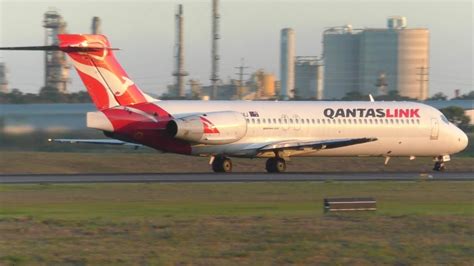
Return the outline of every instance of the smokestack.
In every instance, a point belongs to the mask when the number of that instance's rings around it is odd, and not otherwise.
[[[220,39],[219,30],[219,23],[220,17],[218,7],[219,9],[219,0],[213,0],[212,3],[212,72],[211,76],[212,86],[212,92],[211,99],[217,99],[217,94],[219,78],[219,60],[220,60],[218,52],[218,40]]]
[[[102,34],[101,25],[101,21],[99,17],[95,16],[92,20],[91,31],[92,34]]]
[[[183,6],[180,4],[177,11],[175,16],[176,22],[176,31],[175,54],[175,71],[172,75],[176,77],[176,81],[175,86],[176,96],[183,98],[185,97],[184,82],[184,76],[187,76],[188,74],[184,69],[184,40],[183,23],[184,19],[183,14]]]
[[[283,100],[287,100],[294,97],[295,70],[295,31],[290,28],[286,28],[281,30],[280,51],[280,73],[281,85],[280,96]]]

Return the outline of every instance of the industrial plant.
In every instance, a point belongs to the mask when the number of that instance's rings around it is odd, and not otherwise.
[[[329,28],[323,34],[324,78],[324,99],[339,99],[343,97],[349,92],[358,92],[362,94],[383,95],[390,91],[397,91],[400,95],[424,101],[428,96],[429,89],[428,85],[429,53],[429,30],[425,28],[407,28],[407,22],[405,17],[390,17],[387,21],[387,28],[365,28],[357,29],[349,25]]]
[[[175,20],[174,68],[170,72],[176,82],[167,86],[168,90],[162,95],[162,99],[259,100],[307,100],[340,99],[351,93],[379,96],[395,91],[401,96],[422,100],[427,99],[429,94],[429,30],[425,28],[408,28],[406,17],[388,17],[386,28],[354,28],[350,25],[327,28],[322,34],[323,51],[315,51],[310,55],[297,55],[296,46],[296,30],[292,28],[284,28],[280,30],[279,78],[257,66],[236,66],[235,79],[221,80],[219,70],[220,59],[219,50],[221,16],[219,10],[219,0],[211,0],[211,64],[209,84],[202,84],[197,78],[186,80],[189,73],[185,70],[184,33],[184,6],[180,4],[176,7]],[[51,87],[62,93],[68,93],[70,65],[63,52],[51,50],[45,51],[44,72],[44,87]],[[67,32],[67,23],[57,11],[51,10],[44,14],[43,26],[45,31],[45,45],[58,45],[57,35]],[[8,92],[7,69],[5,63],[0,63],[0,92]],[[91,26],[91,34],[102,34],[101,19],[93,16]]]

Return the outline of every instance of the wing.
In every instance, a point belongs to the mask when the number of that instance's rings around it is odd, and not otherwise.
[[[328,140],[306,141],[293,141],[295,140],[277,142],[275,143],[267,144],[257,149],[258,152],[273,151],[296,150],[304,150],[308,149],[317,150],[330,149],[343,147],[365,143],[372,142],[377,140],[377,138],[349,138],[345,139],[334,139]]]
[[[144,145],[139,144],[122,141],[113,139],[48,139],[49,142],[67,143],[72,144],[78,144],[76,143],[83,144],[94,144],[111,145],[115,145],[132,146],[138,148],[138,147],[142,147]]]

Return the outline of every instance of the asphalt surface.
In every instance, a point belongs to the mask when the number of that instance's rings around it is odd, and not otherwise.
[[[211,182],[283,182],[306,181],[411,181],[423,179],[438,181],[474,181],[474,173],[470,172],[422,173],[410,172],[412,173],[288,173],[280,174],[258,173],[166,173],[120,174],[46,174],[4,175],[0,175],[0,184],[24,184],[47,183],[144,183],[148,182],[169,183],[192,182],[198,183]]]

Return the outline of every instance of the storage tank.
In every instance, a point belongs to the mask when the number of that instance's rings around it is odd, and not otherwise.
[[[342,29],[328,30],[324,33],[323,38],[324,73],[324,92],[323,90],[324,99],[339,99],[343,97],[349,92],[354,91],[358,91],[359,85],[359,46],[360,34],[353,33],[352,29],[344,28]]]
[[[419,100],[425,100],[429,94],[429,68],[429,29],[404,29],[398,31],[398,75],[397,86],[400,95],[418,99]]]
[[[265,73],[263,76],[263,92],[264,96],[274,96],[275,94],[275,76],[272,74]]]

